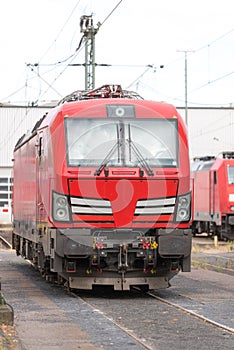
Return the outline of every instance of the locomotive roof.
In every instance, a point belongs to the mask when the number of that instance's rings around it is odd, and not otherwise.
[[[110,98],[123,98],[134,99],[134,100],[138,99],[143,100],[143,98],[137,93],[133,91],[123,90],[120,84],[106,84],[96,89],[89,91],[91,90],[77,90],[66,96],[60,101],[59,101],[58,105],[62,104],[65,102],[71,102],[73,101],[84,100]]]
[[[224,151],[220,152],[217,156],[208,156],[194,157],[193,160],[195,162],[199,161],[204,162],[210,161],[218,158],[229,159],[234,159],[234,151]]]
[[[207,170],[211,169],[211,168],[216,161],[217,160],[221,161],[224,159],[234,159],[234,152],[232,151],[224,151],[217,155],[219,156],[205,156],[197,157],[193,158],[193,160],[191,164],[191,170],[194,171],[198,171]]]
[[[87,109],[95,111],[96,108],[112,104],[133,104],[139,108],[144,108],[149,111],[153,111],[167,118],[171,118],[178,117],[179,115],[174,105],[163,102],[145,100],[135,92],[123,90],[120,85],[105,85],[100,88],[90,91],[78,90],[67,96],[59,102],[57,106],[53,108],[40,119],[36,123],[31,131],[26,134],[22,135],[14,147],[17,148],[36,134],[38,129],[51,125],[60,112],[62,118],[64,118],[64,115],[71,115],[76,114],[79,112],[82,117],[86,117],[85,112]]]

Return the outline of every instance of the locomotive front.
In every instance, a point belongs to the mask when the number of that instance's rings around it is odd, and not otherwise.
[[[191,165],[191,177],[193,184],[193,200],[194,204],[193,221],[191,226],[193,235],[200,234],[205,232],[211,237],[217,236],[221,240],[234,240],[234,152],[230,151],[223,151],[217,157],[213,156],[195,157]]]
[[[64,128],[64,135],[65,152],[62,152],[61,132],[56,129],[53,135],[54,165],[56,170],[52,214],[53,226],[49,231],[52,249],[50,265],[66,279],[68,279],[70,288],[83,288],[88,289],[100,284],[113,285],[115,289],[128,289],[133,285],[147,286],[151,289],[168,286],[169,279],[180,270],[190,271],[191,236],[189,228],[191,197],[189,189],[189,167],[186,135],[179,116],[173,108],[144,101],[120,100],[103,100],[77,102],[80,106],[76,111],[77,103],[71,103],[70,107],[63,106],[61,124],[57,128]]]
[[[37,131],[39,157],[37,157],[37,205],[40,209],[37,219],[37,236],[34,253],[30,254],[33,258],[40,252],[37,258],[42,271],[51,273],[68,282],[70,288],[79,289],[91,289],[96,285],[111,285],[116,290],[128,290],[133,286],[152,289],[168,287],[170,279],[181,270],[190,272],[191,248],[191,233],[190,227],[191,207],[190,176],[188,146],[186,128],[175,108],[167,104],[129,98],[114,98],[113,94],[99,98],[87,94],[83,100],[64,103],[46,117]]]

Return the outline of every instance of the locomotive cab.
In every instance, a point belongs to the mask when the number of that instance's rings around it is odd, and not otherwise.
[[[171,105],[143,100],[134,94],[122,90],[120,86],[105,86],[91,92],[78,92],[67,97],[43,119],[28,139],[20,142],[15,148],[15,191],[13,244],[17,253],[27,257],[44,273],[68,282],[70,288],[83,289],[90,289],[95,285],[111,285],[116,290],[127,290],[136,285],[151,289],[164,288],[169,286],[169,280],[180,271],[190,271],[191,245],[191,232],[190,228],[191,210],[190,172],[186,129],[176,109]],[[27,192],[27,201],[36,204],[26,210],[20,205],[26,198],[19,185],[22,180],[25,187],[33,189]],[[20,158],[25,153],[31,154],[33,160],[26,156],[27,167],[19,174]]]

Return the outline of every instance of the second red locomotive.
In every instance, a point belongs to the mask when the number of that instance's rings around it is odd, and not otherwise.
[[[128,290],[132,286],[154,289],[168,287],[170,279],[181,270],[190,272],[191,242],[191,232],[190,228],[191,210],[190,171],[187,133],[183,121],[175,108],[171,105],[140,99],[136,94],[122,90],[119,85],[101,87],[93,91],[73,93],[37,123],[32,131],[20,139],[16,145],[14,153],[14,176],[13,209],[14,216],[13,247],[17,253],[32,261],[43,275],[57,278],[61,282],[66,281],[70,288],[79,289],[90,289],[96,285],[111,285],[116,290]]]
[[[194,200],[194,210],[192,227],[192,231],[194,235],[205,232],[210,236],[216,235],[221,239],[230,240],[234,240],[234,152],[222,152],[221,157],[206,156],[206,157],[196,157],[191,165],[191,170],[193,186]]]

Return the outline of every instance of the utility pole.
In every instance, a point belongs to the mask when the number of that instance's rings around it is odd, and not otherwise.
[[[188,98],[187,94],[188,88],[187,90],[188,81],[188,77],[187,79],[188,75],[187,62],[187,53],[190,52],[195,52],[192,50],[177,50],[177,52],[184,52],[185,56],[184,76],[185,76],[185,122],[187,126],[188,124]]]
[[[80,19],[80,30],[82,34],[83,32],[83,38],[85,41],[85,65],[84,63],[85,69],[85,90],[93,90],[95,87],[95,65],[96,67],[95,58],[95,36],[97,33],[101,24],[98,21],[97,28],[94,28],[93,23],[92,15],[83,15]]]

